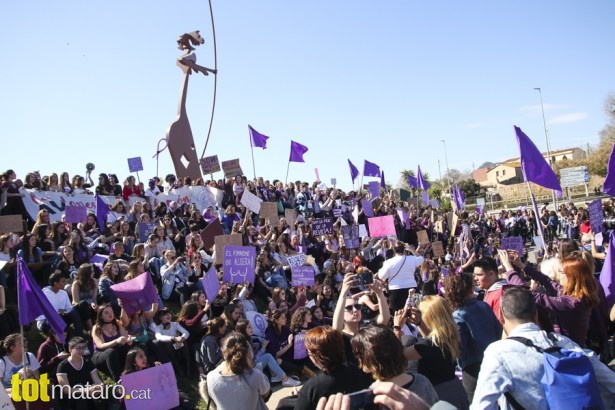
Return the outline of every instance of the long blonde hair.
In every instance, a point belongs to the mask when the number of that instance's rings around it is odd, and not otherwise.
[[[457,359],[460,353],[460,343],[456,325],[453,319],[451,311],[446,301],[442,298],[438,296],[425,296],[419,306],[422,316],[422,320],[431,330],[429,337],[432,341],[434,345],[442,349],[446,349],[451,355],[453,362]]]

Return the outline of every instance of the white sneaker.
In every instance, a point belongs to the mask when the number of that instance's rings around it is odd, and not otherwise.
[[[289,376],[286,381],[282,381],[282,386],[285,387],[295,387],[301,385],[301,381],[293,377]]]

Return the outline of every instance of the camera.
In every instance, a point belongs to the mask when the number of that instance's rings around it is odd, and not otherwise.
[[[348,396],[350,399],[350,410],[360,410],[364,409],[369,410],[377,408],[373,401],[375,397],[373,393],[372,389],[367,389],[348,394]]]

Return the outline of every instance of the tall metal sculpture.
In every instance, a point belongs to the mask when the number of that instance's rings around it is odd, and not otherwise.
[[[191,177],[193,180],[201,177],[201,173],[199,167],[199,162],[194,144],[194,140],[186,110],[186,99],[190,74],[194,72],[209,75],[209,73],[216,74],[216,70],[204,67],[196,64],[196,56],[194,46],[198,46],[204,43],[204,39],[197,30],[192,32],[181,35],[177,41],[179,49],[185,51],[184,55],[177,59],[177,64],[184,73],[180,94],[177,119],[168,128],[166,137],[168,146],[172,159],[177,177]]]

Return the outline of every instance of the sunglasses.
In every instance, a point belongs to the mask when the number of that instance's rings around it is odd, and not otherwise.
[[[351,305],[345,306],[345,311],[347,312],[351,312],[354,310],[360,311],[362,306],[359,304],[353,304],[355,305]]]

